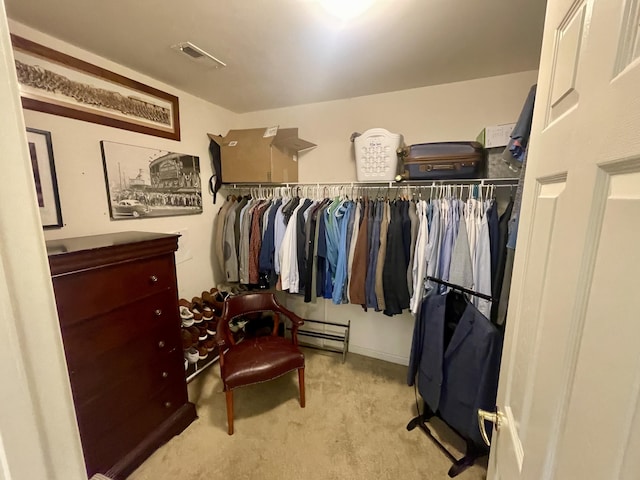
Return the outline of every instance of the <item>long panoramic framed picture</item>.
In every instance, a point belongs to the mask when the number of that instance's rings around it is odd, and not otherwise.
[[[33,172],[38,204],[43,228],[61,228],[63,225],[54,160],[52,144],[50,132],[31,128],[27,128],[27,136],[28,146]]]
[[[196,214],[202,213],[202,199],[199,157],[190,155],[106,141],[100,141],[111,216],[113,220]]]
[[[26,39],[12,34],[11,37],[23,108],[29,109],[175,140],[180,140],[179,106],[178,97]]]

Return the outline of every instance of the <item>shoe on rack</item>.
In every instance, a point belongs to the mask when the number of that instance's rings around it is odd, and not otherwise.
[[[192,306],[193,306],[192,303],[187,300],[183,298],[180,298],[178,304],[181,308],[183,306],[190,310],[191,310]]]
[[[199,327],[199,332],[198,341],[202,341],[207,340],[208,336],[208,334],[206,328],[207,327]]]
[[[190,348],[184,352],[184,355],[189,364],[196,364],[199,358],[199,350],[194,347]]]
[[[212,320],[214,321],[209,321],[206,326],[207,333],[212,336],[216,334],[217,324],[217,320]]]
[[[217,290],[215,295],[208,292],[204,291],[202,294],[202,298],[206,305],[210,306],[219,316],[221,314],[224,306],[224,302],[217,298]]]
[[[194,326],[188,328],[188,332],[191,334],[192,338],[194,344],[197,343],[200,335],[200,330],[198,327]]]
[[[188,330],[184,328],[183,328],[181,332],[182,342],[182,346],[183,350],[186,350],[193,346],[195,343],[193,339],[192,333]]]
[[[189,327],[193,325],[194,323],[194,314],[185,306],[180,305],[179,308],[182,326],[183,327]]]
[[[197,350],[198,354],[198,358],[201,360],[203,360],[207,358],[209,354],[209,352],[205,346],[201,345],[200,345]]]
[[[196,312],[193,313],[194,317],[194,322],[195,324],[199,324],[203,321],[203,317],[204,318],[202,313],[196,311]]]
[[[192,300],[193,307],[192,310],[193,312],[197,311],[201,313],[203,313],[206,311],[211,311],[211,307],[204,302],[201,297],[193,297]]]
[[[209,352],[213,351],[216,347],[217,346],[215,340],[213,339],[208,339],[202,344],[207,350]]]
[[[244,319],[240,318],[236,318],[230,321],[229,328],[231,332],[236,333],[244,328],[248,321]]]

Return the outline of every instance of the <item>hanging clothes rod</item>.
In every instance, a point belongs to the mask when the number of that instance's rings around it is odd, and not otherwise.
[[[465,293],[490,301],[497,301],[489,295],[483,294],[463,287],[431,276],[427,276],[427,279],[436,283],[441,284],[448,287],[461,292]]]

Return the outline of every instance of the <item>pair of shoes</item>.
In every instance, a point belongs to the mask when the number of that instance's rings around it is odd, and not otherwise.
[[[248,321],[241,318],[236,318],[230,321],[229,328],[231,332],[236,333],[244,328],[248,322]]]
[[[193,325],[195,321],[194,316],[194,315],[189,309],[189,308],[183,305],[179,305],[179,310],[181,319],[181,323],[182,327],[189,327]]]
[[[195,313],[196,312],[203,313],[208,312],[212,313],[212,310],[210,306],[200,297],[193,297],[191,301],[192,305],[191,311]]]
[[[207,340],[208,336],[207,328],[206,324],[204,324],[199,326],[198,325],[199,332],[198,341],[202,341]]]
[[[209,352],[205,346],[201,344],[198,347],[197,351],[198,353],[198,358],[201,360],[203,360],[207,358],[209,354]]]
[[[199,358],[199,350],[194,347],[190,347],[189,349],[185,350],[184,354],[185,358],[188,362],[188,363],[193,364],[197,363],[197,362]]]
[[[211,321],[207,323],[206,328],[207,333],[212,336],[216,334],[217,324],[217,319],[213,320],[215,321]]]
[[[198,297],[194,297],[191,303],[185,299],[179,299],[179,309],[183,328],[184,327],[189,327],[195,324],[199,324],[205,321],[210,321],[214,319],[213,310],[202,302]]]
[[[210,338],[210,339],[203,343],[204,348],[206,348],[208,352],[211,352],[216,349],[216,341],[212,338]]]
[[[192,326],[187,329],[187,330],[191,335],[194,346],[198,341],[200,336],[200,329],[196,326]]]
[[[201,297],[204,303],[210,307],[219,315],[221,316],[224,305],[224,300],[218,296],[218,291],[214,288],[209,291],[202,291]]]
[[[215,340],[213,339],[209,339],[202,343],[202,344],[207,350],[208,352],[212,352],[216,347],[217,346]]]
[[[196,342],[194,341],[192,333],[188,329],[184,328],[183,327],[181,332],[182,340],[182,346],[183,350],[186,350],[194,346]]]

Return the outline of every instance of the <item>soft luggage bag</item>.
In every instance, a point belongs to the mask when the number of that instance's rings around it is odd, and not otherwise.
[[[399,180],[435,180],[483,178],[485,174],[486,156],[483,146],[477,142],[439,142],[431,143],[416,144],[398,149],[398,155],[402,163],[402,173],[395,179]]]

